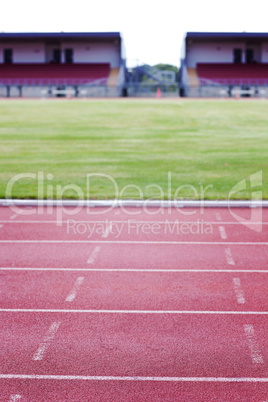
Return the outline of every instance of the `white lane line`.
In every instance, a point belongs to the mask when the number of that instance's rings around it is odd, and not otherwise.
[[[250,351],[251,358],[253,363],[264,363],[263,359],[258,343],[257,338],[255,334],[254,328],[252,324],[246,324],[245,326],[244,324],[244,329],[246,336],[248,344]]]
[[[228,266],[229,265],[235,265],[235,262],[233,258],[232,253],[230,248],[226,248],[225,250],[225,254]]]
[[[61,380],[96,381],[149,381],[172,382],[210,382],[233,383],[268,383],[268,377],[163,377],[121,376],[93,376],[71,375],[40,375],[36,374],[34,375],[12,374],[0,374],[0,379],[28,379]]]
[[[53,322],[49,329],[48,330],[42,342],[39,347],[35,353],[33,357],[33,360],[42,360],[45,354],[55,335],[60,325],[60,322]]]
[[[17,219],[15,218],[19,215],[16,214],[12,214],[14,215],[10,216],[11,221],[12,220]]]
[[[0,271],[34,271],[67,271],[74,272],[72,271],[101,272],[152,272],[159,273],[157,272],[166,273],[203,273],[201,272],[208,273],[254,273],[267,274],[268,270],[232,269],[152,269],[120,268],[62,268],[48,268],[26,267],[0,267]]]
[[[66,298],[65,301],[70,302],[72,302],[75,298],[79,289],[79,288],[83,282],[84,281],[84,277],[78,277],[75,282],[72,289]]]
[[[226,242],[220,241],[222,242],[196,241],[191,242],[185,241],[137,241],[115,240],[0,240],[0,243],[6,244],[10,243],[15,244],[117,244],[121,245],[121,244],[153,245],[204,245],[240,245],[244,246],[248,245],[259,246],[267,246],[268,242],[240,242],[242,241],[234,242]]]
[[[74,309],[17,309],[7,309],[1,308],[0,312],[19,313],[32,313],[30,312],[37,313],[86,313],[101,314],[105,313],[110,314],[161,314],[159,315],[166,314],[178,314],[178,315],[182,314],[199,315],[197,314],[204,315],[268,315],[268,312],[261,311],[206,311],[198,310],[194,311],[188,310],[183,311],[173,310],[99,310],[95,309],[95,310],[86,309],[82,310]]]
[[[106,238],[108,237],[110,232],[111,232],[112,228],[112,223],[109,224],[111,225],[108,225],[102,236],[102,238]]]
[[[219,226],[220,237],[224,240],[228,239],[227,238],[227,236],[224,226]]]
[[[88,264],[92,264],[94,263],[101,248],[102,247],[96,246],[93,250],[88,260],[87,261]]]
[[[0,228],[1,228],[5,225],[2,224],[0,224]]]
[[[243,290],[241,284],[240,278],[233,278],[233,285],[237,301],[238,304],[244,304],[246,302]]]
[[[9,402],[15,402],[21,399],[21,395],[17,394],[13,394],[15,395],[10,395]]]
[[[238,225],[246,229],[240,222],[220,221],[205,221],[201,220],[197,221],[183,221],[177,220],[179,221],[174,220],[160,221],[140,221],[139,220],[132,222],[135,224],[157,224],[162,225],[183,224],[203,224],[203,225],[207,224],[216,225]],[[18,220],[14,221],[6,220],[0,220],[1,223],[18,224],[23,224],[21,223],[30,224],[56,224],[60,222],[54,220]],[[107,223],[107,220],[96,221],[86,220],[75,220],[74,222],[77,224],[81,223],[88,224],[103,224]],[[129,222],[129,220],[112,220],[111,223],[116,224],[127,225]],[[62,220],[61,223],[64,224],[68,224],[69,220]],[[250,222],[250,225],[259,225],[259,222]],[[268,222],[262,222],[262,225],[268,225]]]

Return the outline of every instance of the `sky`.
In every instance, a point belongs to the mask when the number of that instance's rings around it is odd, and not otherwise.
[[[141,63],[151,64],[166,63],[179,66],[181,57],[183,40],[187,31],[214,32],[268,32],[267,14],[268,8],[267,0],[255,0],[254,2],[241,0],[227,0],[223,1],[211,0],[165,0],[161,1],[145,0],[71,0],[0,0],[1,9],[0,18],[0,32],[120,32],[124,40],[127,64],[131,66]]]

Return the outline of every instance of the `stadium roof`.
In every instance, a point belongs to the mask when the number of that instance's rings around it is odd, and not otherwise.
[[[94,39],[100,40],[105,39],[120,39],[120,33],[118,32],[59,32],[8,32],[10,33],[0,32],[0,40],[13,40],[11,39],[20,40],[25,40],[29,39],[36,40],[53,40],[66,39],[70,40],[77,39],[81,40]]]
[[[244,32],[187,32],[186,38],[189,39],[267,39],[268,37],[268,33],[245,32]]]

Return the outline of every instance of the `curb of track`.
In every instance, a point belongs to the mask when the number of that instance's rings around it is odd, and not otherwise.
[[[54,200],[20,199],[0,199],[0,206],[4,206],[8,207],[12,206],[33,207],[39,207],[43,206],[46,207],[50,206],[61,207],[107,207],[111,208],[118,207],[139,207],[171,208],[226,208],[268,208],[268,200],[131,200],[133,199],[125,200],[120,199],[104,200]]]

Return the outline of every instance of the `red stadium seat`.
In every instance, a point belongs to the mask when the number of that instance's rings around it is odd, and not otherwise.
[[[13,64],[0,64],[0,84],[5,85],[86,85],[97,81],[97,82],[105,84],[108,78],[110,69],[110,63],[90,63],[68,64],[42,64],[37,63],[27,64],[15,63]]]
[[[212,84],[237,85],[268,85],[268,63],[259,64],[258,63],[246,64],[215,63],[197,63],[197,73],[201,84]]]

